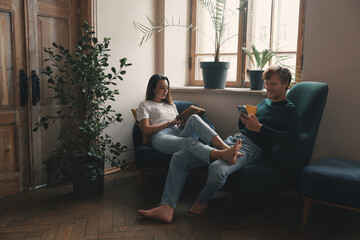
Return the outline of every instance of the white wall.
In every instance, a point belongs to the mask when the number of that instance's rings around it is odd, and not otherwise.
[[[360,78],[358,69],[360,65],[360,1],[356,0],[307,0],[304,49],[304,79],[325,82],[329,85],[329,93],[327,103],[321,124],[313,155],[314,160],[330,157],[346,158],[360,161],[359,141],[360,131],[360,110],[359,105],[360,101],[358,95],[360,88]]]
[[[132,148],[132,143],[131,132],[134,121],[130,109],[138,106],[139,102],[145,99],[145,93],[148,80],[154,72],[155,65],[154,64],[154,43],[152,39],[140,49],[139,44],[142,35],[137,31],[133,25],[133,20],[144,22],[146,20],[146,16],[153,17],[153,11],[154,1],[146,0],[133,0],[129,1],[109,0],[98,1],[97,8],[98,26],[97,34],[100,40],[107,36],[111,38],[110,46],[111,50],[111,55],[110,66],[118,66],[119,58],[127,57],[129,62],[134,65],[129,67],[123,81],[120,81],[117,87],[121,94],[117,96],[116,101],[113,105],[117,111],[123,114],[124,121],[113,126],[108,129],[106,132],[117,140],[122,144]],[[134,155],[132,149],[121,157],[129,162],[133,161]]]
[[[257,95],[245,93],[236,93],[238,94],[231,93],[215,92],[195,93],[191,92],[187,93],[173,91],[172,96],[174,100],[190,101],[198,104],[207,110],[206,117],[214,124],[216,132],[218,133],[221,138],[226,139],[227,136],[232,135],[238,131],[238,114],[237,105],[241,105],[246,104],[256,105],[264,99],[267,95]]]

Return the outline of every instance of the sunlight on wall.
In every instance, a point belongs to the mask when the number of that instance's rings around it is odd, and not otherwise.
[[[97,33],[100,39],[107,37],[111,38],[110,46],[111,52],[110,66],[117,66],[119,58],[127,57],[129,62],[134,65],[129,67],[123,81],[120,81],[117,87],[120,93],[116,98],[116,102],[112,104],[117,111],[123,114],[124,121],[108,128],[105,132],[121,142],[121,144],[132,148],[132,143],[131,132],[134,121],[130,109],[137,107],[139,103],[145,99],[145,93],[148,80],[154,71],[154,43],[151,39],[147,44],[140,48],[139,44],[142,34],[138,32],[133,25],[133,20],[146,21],[146,15],[150,17],[153,16],[153,1],[134,0],[130,1],[107,0],[99,2],[97,7],[98,27]],[[134,151],[130,150],[121,157],[128,161],[133,161]]]

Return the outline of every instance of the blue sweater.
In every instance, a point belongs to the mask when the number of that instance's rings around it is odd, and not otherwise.
[[[245,135],[249,137],[253,142],[263,149],[268,147],[274,144],[278,144],[283,147],[290,148],[295,145],[298,138],[300,121],[299,116],[294,105],[288,99],[278,102],[273,102],[269,99],[266,99],[256,106],[258,107],[257,111],[256,116],[262,125],[261,129],[259,133],[248,130],[243,123],[239,120],[238,124],[240,132]]]

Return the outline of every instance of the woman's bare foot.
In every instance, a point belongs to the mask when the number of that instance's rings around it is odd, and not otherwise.
[[[201,214],[205,212],[207,208],[207,203],[203,203],[198,200],[196,200],[193,204],[189,210],[190,213],[197,214]]]
[[[174,209],[171,207],[167,205],[163,204],[158,207],[147,210],[143,210],[139,209],[138,212],[141,216],[148,218],[150,218],[164,222],[169,223],[172,221]]]
[[[215,135],[211,141],[211,144],[218,149],[223,150],[230,148],[217,134],[216,137]]]

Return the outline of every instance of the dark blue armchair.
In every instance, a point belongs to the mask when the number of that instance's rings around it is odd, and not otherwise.
[[[164,171],[168,169],[171,157],[171,155],[167,155],[160,152],[155,149],[149,144],[143,144],[143,137],[140,128],[134,123],[132,131],[134,152],[135,152],[135,162],[136,166],[140,169],[140,191],[142,190],[143,180],[144,175],[146,171]],[[181,101],[174,101],[175,104],[179,113],[183,112],[186,109],[191,105],[199,106],[193,102]],[[201,117],[210,127],[214,129],[213,124],[204,116],[206,115],[201,115]]]
[[[300,120],[302,124],[300,128],[300,140],[295,150],[288,150],[277,145],[273,146],[265,155],[261,161],[248,165],[241,169],[231,174],[228,178],[224,188],[230,191],[229,202],[229,206],[231,205],[232,193],[235,191],[246,191],[293,190],[298,190],[301,172],[304,167],[310,162],[323,111],[325,106],[328,92],[328,84],[317,82],[302,82],[293,86],[287,93],[287,97],[296,107],[300,116]]]

